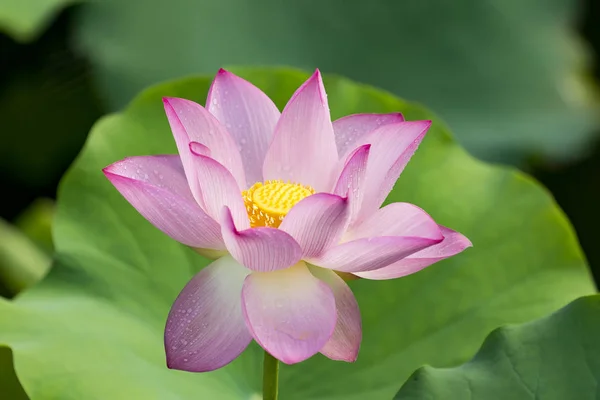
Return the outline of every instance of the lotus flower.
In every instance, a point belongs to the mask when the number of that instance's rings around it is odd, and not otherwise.
[[[429,128],[431,121],[404,121],[402,114],[356,114],[331,122],[326,93],[318,70],[297,90],[281,113],[265,94],[250,83],[224,70],[219,71],[210,89],[205,107],[181,98],[164,98],[164,107],[180,154],[126,158],[103,169],[106,176],[139,213],[170,237],[215,260],[193,277],[175,300],[166,323],[165,346],[169,368],[199,372],[217,369],[234,360],[253,339],[269,353],[286,364],[301,362],[319,352],[333,360],[356,361],[362,336],[360,313],[355,297],[341,275],[349,274],[368,279],[392,279],[412,274],[471,245],[467,237],[437,224],[425,211],[409,203],[395,203],[380,207]]]

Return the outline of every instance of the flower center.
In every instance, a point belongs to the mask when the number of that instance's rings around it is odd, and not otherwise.
[[[255,183],[252,187],[242,192],[243,197],[250,221],[252,227],[272,227],[277,228],[285,216],[293,206],[301,200],[315,193],[314,189],[310,187],[294,183],[285,183],[279,180],[272,180],[268,181]]]

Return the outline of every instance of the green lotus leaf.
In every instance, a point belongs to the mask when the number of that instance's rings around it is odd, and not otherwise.
[[[600,376],[600,361],[597,356],[600,352],[600,296],[590,296],[577,300],[554,314],[528,323],[500,328],[491,333],[478,353],[470,362],[454,368],[442,369],[423,367],[413,374],[396,396],[396,400],[426,399],[437,400],[469,399],[478,400],[529,400],[533,398],[543,400],[578,399],[597,399]]]

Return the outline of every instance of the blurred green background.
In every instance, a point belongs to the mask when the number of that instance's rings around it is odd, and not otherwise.
[[[103,114],[121,109],[140,89],[157,82],[186,75],[214,72],[223,65],[286,65],[338,74],[382,88],[431,108],[447,122],[463,146],[483,160],[513,165],[533,174],[546,185],[572,220],[598,282],[600,275],[600,248],[596,246],[600,212],[600,115],[598,99],[600,36],[600,4],[595,0],[524,0],[520,2],[465,0],[378,0],[372,1],[310,0],[293,2],[228,0],[214,1],[174,0],[170,2],[139,0],[71,1],[49,0],[4,0],[0,5],[0,179],[3,188],[0,215],[6,222],[0,228],[0,293],[8,297],[42,276],[50,262],[51,246],[48,236],[52,207],[58,181],[78,153],[93,122]],[[15,281],[14,270],[22,265],[24,269]],[[42,265],[38,270],[26,270],[31,264]]]

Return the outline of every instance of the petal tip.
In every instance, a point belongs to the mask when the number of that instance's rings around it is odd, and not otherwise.
[[[174,97],[165,96],[161,98],[163,99],[162,100],[164,105],[171,105],[171,102],[177,99]]]
[[[357,348],[356,352],[354,352],[350,354],[347,356],[342,356],[338,358],[334,359],[337,361],[341,361],[349,363],[354,363],[357,361],[359,352]]]
[[[463,250],[473,247],[473,244],[466,236],[462,235],[463,241],[462,239],[462,244]]]
[[[357,154],[363,154],[366,156],[368,155],[371,149],[372,145],[373,144],[367,143],[369,144],[365,144],[358,147],[347,157],[347,160],[351,159],[351,158]]]
[[[122,178],[126,179],[127,177],[118,172],[120,166],[123,162],[127,160],[127,158],[122,160],[113,163],[101,169],[103,173],[111,182],[115,179]]]
[[[318,92],[321,102],[326,104],[327,100],[327,97],[321,73],[318,67],[313,74],[300,86],[290,100],[290,102],[301,93],[307,90],[311,91],[315,90]]]
[[[201,143],[193,141],[189,143],[188,147],[191,153],[196,156],[209,157],[210,157],[210,150],[208,147]]]

